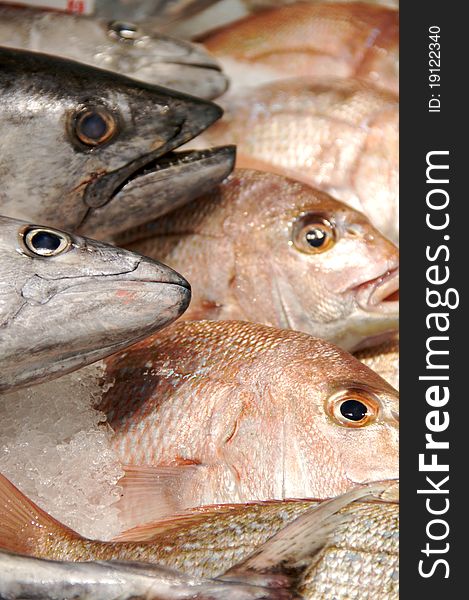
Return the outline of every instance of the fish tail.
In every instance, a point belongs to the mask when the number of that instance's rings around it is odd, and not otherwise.
[[[0,473],[0,548],[13,552],[46,556],[37,549],[43,541],[54,539],[67,533],[73,537],[80,537],[77,533],[63,525],[40,508],[30,500],[7,479]]]

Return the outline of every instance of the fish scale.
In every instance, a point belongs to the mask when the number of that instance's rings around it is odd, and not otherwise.
[[[148,231],[148,236],[126,246],[130,249],[163,261],[188,277],[192,286],[192,301],[185,318],[192,319],[245,320],[278,327],[300,330],[331,341],[348,350],[366,345],[367,339],[379,335],[389,335],[397,328],[398,302],[386,302],[382,294],[380,302],[370,302],[372,290],[380,286],[381,277],[394,270],[393,283],[398,288],[398,249],[375,229],[363,215],[331,197],[307,185],[275,174],[239,169],[217,188],[184,207],[157,220]],[[308,224],[308,219],[314,222],[325,220],[331,224],[333,241],[325,251],[303,248],[298,223]]]
[[[354,482],[397,477],[397,395],[383,380],[348,354],[329,343],[298,332],[235,321],[181,321],[165,331],[106,361],[105,383],[113,383],[99,404],[114,432],[113,444],[128,473],[121,483],[124,489],[120,507],[123,520],[129,525],[190,507],[214,503],[239,502],[273,498],[310,497],[329,497],[346,491]],[[361,428],[350,427],[331,418],[327,408],[339,390],[366,394],[369,389],[380,406],[375,422]]]

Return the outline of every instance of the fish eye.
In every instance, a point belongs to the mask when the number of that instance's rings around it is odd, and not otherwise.
[[[114,21],[109,24],[108,28],[108,32],[111,37],[116,40],[122,42],[127,42],[133,43],[138,40],[140,36],[138,26],[132,23],[118,21]]]
[[[107,109],[103,107],[90,107],[81,110],[75,117],[74,124],[74,132],[79,141],[87,146],[94,147],[103,144],[111,139],[115,134],[117,130],[117,122],[115,116]]]
[[[329,250],[334,244],[336,240],[335,228],[331,222],[323,216],[307,214],[303,216],[294,223],[293,230],[293,243],[296,248],[302,252],[309,254],[318,254]]]
[[[379,402],[373,394],[359,390],[346,390],[334,395],[329,402],[328,411],[331,417],[341,426],[356,428],[365,426],[375,421],[379,413]]]
[[[31,253],[44,257],[50,257],[59,255],[69,249],[71,245],[71,240],[69,236],[62,232],[50,229],[32,227],[23,232],[22,235],[24,244]]]

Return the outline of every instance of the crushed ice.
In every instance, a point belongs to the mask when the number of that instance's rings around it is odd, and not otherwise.
[[[111,433],[104,414],[93,407],[104,391],[99,384],[104,368],[103,363],[95,363],[76,372],[52,381],[0,396],[0,472],[8,478],[25,494],[47,512],[82,535],[96,539],[109,539],[120,531],[119,514],[116,504],[120,497],[121,489],[117,483],[123,472],[110,443]]]

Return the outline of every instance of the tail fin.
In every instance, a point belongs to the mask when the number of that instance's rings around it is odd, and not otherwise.
[[[41,509],[17,489],[10,481],[0,474],[0,548],[14,552],[39,556],[38,550],[41,540],[45,540],[53,534],[54,536],[68,534],[79,537],[75,532],[60,523]]]
[[[354,489],[333,499],[322,502],[309,510],[281,530],[241,563],[229,569],[220,579],[234,581],[242,581],[266,587],[288,587],[295,598],[294,591],[300,582],[304,570],[315,556],[332,542],[336,528],[351,518],[348,514],[340,513],[341,509],[358,500],[371,499],[383,499],[394,482],[378,482]]]

